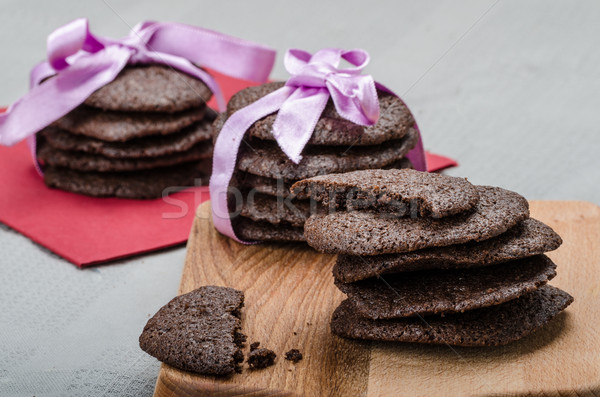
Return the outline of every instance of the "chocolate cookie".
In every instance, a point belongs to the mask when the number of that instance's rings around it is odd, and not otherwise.
[[[537,220],[530,218],[518,224],[499,236],[482,241],[420,250],[406,253],[382,255],[363,257],[348,255],[339,255],[333,270],[334,277],[345,283],[354,282],[382,274],[433,269],[461,269],[491,265],[540,254],[555,250],[562,244],[562,238],[548,226]]]
[[[111,158],[100,155],[90,154],[81,152],[67,151],[56,149],[47,144],[42,142],[38,145],[37,154],[39,159],[46,165],[69,168],[82,171],[114,172],[115,171],[136,171],[175,165],[198,160],[211,158],[213,147],[211,141],[205,141],[197,144],[190,149],[184,152],[149,158]]]
[[[163,113],[144,113],[103,111],[84,106],[80,106],[55,122],[54,125],[61,129],[77,134],[85,135],[90,137],[109,142],[123,142],[131,139],[155,135],[165,135],[173,133],[191,125],[203,119],[206,108],[194,108],[173,114]]]
[[[304,234],[309,245],[321,252],[357,255],[373,255],[408,252],[426,248],[465,243],[471,241],[482,241],[499,235],[529,217],[528,201],[519,194],[496,187],[476,186],[480,199],[474,209],[470,212],[440,219],[426,218],[398,218],[389,214],[366,211],[338,212],[323,215],[314,213],[305,223]]]
[[[479,199],[476,188],[465,179],[435,173],[421,172],[413,170],[389,170],[373,169],[356,171],[340,174],[333,174],[317,176],[297,182],[292,187],[292,193],[299,199],[311,198],[327,206],[338,209],[358,210],[371,209],[383,212],[393,212],[407,216],[411,215],[428,216],[436,218],[440,218],[464,212],[473,208]]]
[[[149,354],[163,362],[180,369],[202,374],[221,375],[231,375],[243,360],[242,344],[246,337],[240,337],[241,323],[240,316],[244,301],[243,292],[230,288],[211,286],[203,286],[189,293],[176,297],[158,311],[147,323],[139,339],[140,347]]]
[[[286,242],[301,242],[305,241],[302,228],[282,224],[276,225],[266,222],[257,222],[242,216],[238,216],[232,221],[236,235],[242,240],[255,241]]]
[[[410,342],[434,344],[447,344],[457,346],[499,346],[523,338],[546,324],[571,303],[574,299],[567,293],[550,285],[546,285],[521,297],[502,304],[455,314],[443,316],[412,317],[389,320],[373,320],[362,317],[356,310],[354,305],[348,300],[343,301],[332,316],[331,329],[333,333],[342,337],[380,341]]]
[[[376,320],[412,316],[467,311],[506,302],[538,288],[556,276],[556,265],[544,254],[483,268],[460,270],[440,270],[396,273],[348,284],[335,281],[336,286],[347,295],[361,316]]]
[[[236,170],[230,182],[230,186],[234,186],[240,189],[249,190],[253,189],[260,193],[272,196],[287,198],[291,196],[290,190],[292,183],[281,179],[274,179],[260,176]]]
[[[276,179],[259,176],[237,170],[235,173],[230,184],[239,188],[254,189],[258,192],[272,196],[284,197],[288,197],[292,195],[290,191],[292,184],[292,182],[281,179],[282,178]],[[412,169],[413,167],[412,163],[406,158],[402,158],[402,159],[388,166],[389,169]]]
[[[307,146],[302,153],[302,159],[299,164],[294,164],[281,150],[275,143],[263,140],[255,140],[249,141],[247,146],[243,145],[236,166],[238,170],[261,176],[275,179],[280,178],[287,180],[297,180],[325,174],[345,172],[361,169],[372,169],[385,167],[402,159],[417,144],[418,134],[414,129],[410,129],[406,136],[402,140],[388,141],[385,145],[363,146],[353,146],[341,151],[340,147],[326,146]]]
[[[91,106],[107,110],[146,112],[166,112],[171,113],[202,106],[210,99],[212,93],[203,82],[187,74],[167,66],[154,64],[156,65],[144,65],[126,66],[112,82],[99,89],[86,99],[85,104]]]
[[[165,189],[170,188],[166,193],[170,193],[184,188],[208,183],[211,167],[211,159],[169,167],[153,169],[144,171],[122,172],[82,172],[66,168],[50,167],[44,167],[44,181],[47,186],[86,195],[100,197],[113,197],[139,199],[146,199],[161,198]]]
[[[386,166],[382,167],[382,169],[414,169],[414,167],[410,160],[407,158],[403,158],[393,163]]]
[[[356,124],[343,118],[338,114],[332,100],[328,102],[320,118],[308,143],[315,145],[374,145],[389,141],[403,138],[414,124],[414,120],[409,110],[400,99],[392,95],[379,91],[380,117],[375,125],[367,127]],[[233,96],[228,104],[228,116],[283,86],[279,81],[258,86],[246,88]],[[247,134],[254,137],[269,140],[274,140],[272,133],[272,127],[276,117],[276,112],[257,121],[248,129]]]
[[[210,141],[212,132],[210,122],[203,120],[183,129],[179,132],[164,136],[160,135],[133,139],[126,142],[108,142],[82,135],[73,134],[53,126],[48,127],[37,134],[44,137],[47,143],[54,148],[67,151],[78,151],[113,158],[144,158],[162,156],[190,150],[196,143]]]
[[[282,197],[274,197],[257,193],[252,195],[245,195],[246,200],[242,206],[240,214],[255,221],[264,221],[276,225],[281,224],[285,224],[297,227],[302,227],[311,213],[310,200],[296,200],[286,199]]]

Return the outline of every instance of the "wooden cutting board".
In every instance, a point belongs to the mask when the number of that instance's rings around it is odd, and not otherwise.
[[[547,223],[563,237],[564,245],[548,255],[558,264],[558,276],[550,282],[575,296],[575,302],[543,329],[508,346],[493,348],[451,348],[444,346],[375,343],[347,340],[331,335],[329,328],[330,315],[345,296],[334,287],[331,270],[336,257],[317,253],[305,246],[292,244],[268,244],[245,246],[223,237],[213,229],[208,202],[199,207],[187,247],[188,251],[180,288],[180,294],[208,284],[233,287],[244,291],[246,304],[243,313],[243,332],[248,335],[248,342],[260,341],[262,346],[274,350],[278,356],[275,366],[255,371],[244,368],[244,372],[225,379],[190,374],[162,364],[154,396],[230,395],[383,396],[401,396],[551,394],[563,395],[600,394],[600,207],[586,202],[567,201],[531,202],[531,216]],[[284,359],[284,352],[297,347],[305,358],[296,365]]]

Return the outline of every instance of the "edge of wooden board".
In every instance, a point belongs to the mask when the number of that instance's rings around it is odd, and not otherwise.
[[[584,201],[531,201],[530,205],[532,217],[539,217],[556,229],[560,229],[559,234],[566,236],[588,233],[595,230],[597,234],[579,242],[566,237],[562,248],[548,255],[558,263],[559,276],[550,283],[565,289],[576,297],[575,303],[556,319],[556,329],[539,331],[540,340],[530,344],[530,349],[518,343],[495,349],[490,356],[518,358],[533,354],[539,349],[551,360],[551,352],[547,351],[552,344],[564,347],[564,341],[556,341],[557,329],[574,331],[575,312],[579,312],[590,297],[597,300],[600,307],[600,250],[596,241],[600,241],[600,206]],[[448,371],[443,366],[452,352],[439,347],[412,345],[395,345],[350,341],[346,343],[357,344],[359,353],[356,358],[368,362],[359,364],[360,370],[352,375],[360,382],[367,381],[363,388],[354,389],[364,395],[376,395],[380,393],[403,395],[417,394],[424,395],[436,392],[432,385],[444,381]],[[164,364],[160,368],[154,396],[173,396],[211,395],[218,396],[240,395],[249,396],[302,394],[304,390],[287,391],[280,388],[249,387],[213,377],[190,374]],[[579,384],[573,379],[564,387],[545,388],[538,382],[536,389],[526,390],[519,384],[511,390],[496,391],[473,384],[468,395],[512,395],[526,392],[532,395],[544,395],[549,393],[554,395],[600,395],[600,359],[594,359],[593,355],[600,356],[600,350],[597,345],[595,350],[586,353],[585,348],[578,351],[578,357],[565,358],[565,368],[557,367],[560,372],[548,373],[548,378],[585,376],[588,382]],[[383,379],[368,379],[372,371],[385,371],[389,364],[385,358],[398,353],[403,357],[415,356],[415,361],[403,362],[403,369],[396,367],[398,377],[403,376],[403,390],[380,384]],[[422,373],[417,366],[423,358],[423,350],[426,357],[438,357],[439,365],[432,365],[431,385],[411,383],[411,379],[422,380]],[[197,242],[189,240],[184,275],[189,275],[190,268],[197,259],[190,248]],[[208,203],[197,208],[197,215],[191,235],[196,235],[198,220],[210,215]],[[577,361],[589,364],[585,371],[569,375],[569,363],[576,365]],[[561,267],[578,266],[585,267],[586,273],[578,277],[572,272],[561,272]],[[477,362],[477,351],[467,350],[463,353],[466,367],[471,361]],[[227,245],[232,255],[245,248],[229,239]],[[195,288],[183,275],[179,293]],[[588,261],[595,262],[596,266],[578,262],[583,254],[592,255]],[[575,292],[574,288],[580,284],[579,279],[590,282]],[[450,384],[453,380],[448,377],[448,394],[455,391]],[[524,380],[506,379],[508,383],[518,383]],[[598,364],[597,369],[590,368],[594,363]],[[471,382],[476,381],[478,377],[470,377]],[[525,377],[525,381],[534,381]],[[530,368],[534,373],[537,368]],[[599,344],[600,338],[595,338]]]

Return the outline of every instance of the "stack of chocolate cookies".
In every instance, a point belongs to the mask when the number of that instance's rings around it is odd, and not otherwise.
[[[93,196],[111,196],[129,198],[156,198],[162,196],[164,189],[171,187],[176,189],[200,183],[207,183],[211,171],[212,143],[212,124],[217,114],[205,105],[213,94],[202,81],[166,66],[158,65],[126,66],[115,80],[93,93],[83,104],[37,134],[37,156],[43,167],[45,182],[48,186]]]
[[[319,175],[366,169],[391,168],[413,168],[405,155],[418,143],[418,134],[412,114],[398,97],[379,91],[380,117],[375,125],[368,127],[358,125],[341,117],[330,100],[317,123],[311,138],[304,150],[300,164],[294,164],[279,148],[272,134],[272,127],[277,115],[271,114],[254,123],[248,130],[241,146],[236,165],[236,169],[229,188],[235,192],[230,199],[233,226],[238,236],[246,240],[281,241],[304,241],[303,226],[311,211],[310,200],[298,200],[291,196],[289,188],[295,181]],[[281,87],[284,83],[270,83],[245,89],[233,96],[228,105],[227,112],[219,116],[214,124],[216,137],[229,116]]]
[[[342,337],[382,341],[395,341],[468,346],[487,346],[502,345],[521,338],[547,323],[574,300],[569,294],[546,283],[556,275],[556,265],[543,253],[558,248],[563,241],[549,226],[529,217],[528,202],[520,195],[497,187],[473,186],[465,179],[408,170],[369,170],[311,178],[294,184],[291,189],[298,198],[312,197],[330,210],[312,215],[305,224],[305,236],[309,245],[322,252],[339,254],[333,271],[336,286],[348,296],[333,313],[331,331]]]

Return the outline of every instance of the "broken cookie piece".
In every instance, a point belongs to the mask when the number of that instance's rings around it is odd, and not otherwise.
[[[311,198],[333,209],[350,210],[371,210],[397,213],[402,216],[414,216],[440,218],[458,214],[473,209],[480,198],[477,189],[465,179],[441,174],[421,172],[409,169],[395,169],[391,170],[371,169],[336,174],[320,175],[297,182],[291,187],[291,192],[299,199]]]
[[[203,286],[193,291],[175,298],[165,305],[148,321],[139,339],[140,348],[163,362],[179,369],[201,374],[220,375],[229,375],[238,371],[244,357],[241,348],[247,337],[241,333],[241,323],[240,316],[244,301],[243,292],[231,288],[212,286]]]

